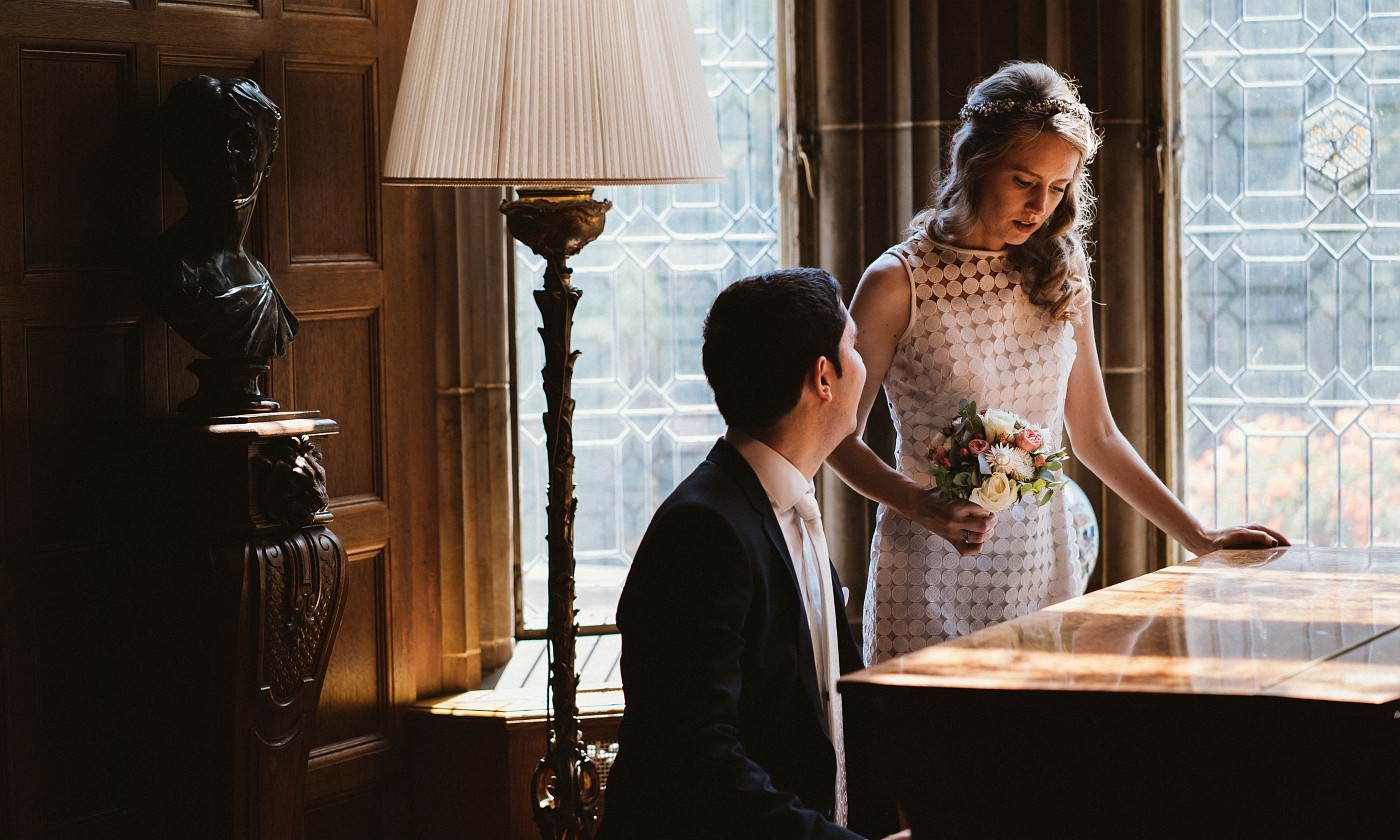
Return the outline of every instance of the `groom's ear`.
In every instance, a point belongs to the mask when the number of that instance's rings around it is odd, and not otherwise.
[[[808,377],[812,384],[819,398],[825,401],[833,399],[833,385],[835,378],[835,368],[826,356],[819,356],[814,363]]]

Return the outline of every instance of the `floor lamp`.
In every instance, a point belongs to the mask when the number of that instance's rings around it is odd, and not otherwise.
[[[543,321],[546,443],[549,457],[548,520],[548,639],[551,653],[549,742],[531,785],[532,807],[543,838],[585,839],[593,834],[600,794],[598,773],[580,743],[576,701],[574,579],[573,411],[571,326],[581,291],[571,285],[567,260],[602,232],[609,203],[591,198],[597,185],[716,182],[723,180],[713,111],[705,90],[686,0],[418,0],[384,170],[386,185],[516,186],[519,199],[501,203],[511,233],[546,261],[543,288],[533,293]]]

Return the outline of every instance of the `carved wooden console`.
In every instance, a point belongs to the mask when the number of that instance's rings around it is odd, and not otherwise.
[[[166,417],[153,422],[149,453],[156,482],[151,505],[165,512],[156,526],[161,535],[164,579],[153,583],[174,620],[168,632],[189,635],[160,641],[168,666],[184,672],[190,688],[172,704],[177,741],[161,761],[174,798],[166,811],[172,827],[194,837],[283,840],[303,837],[303,804],[310,729],[344,603],[345,552],[330,528],[324,470],[314,439],[337,433],[338,424],[313,412],[279,412],[197,420]]]

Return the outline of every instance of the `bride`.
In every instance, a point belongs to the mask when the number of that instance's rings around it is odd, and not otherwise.
[[[960,399],[1013,412],[1046,432],[1046,446],[1059,448],[1062,424],[1069,435],[1072,455],[1163,531],[1197,555],[1220,548],[1287,545],[1283,534],[1256,523],[1215,530],[1205,528],[1151,471],[1115,425],[1105,397],[1089,306],[1089,273],[1083,238],[1094,202],[1086,168],[1100,143],[1091,116],[1071,83],[1046,64],[1010,63],[972,87],[950,146],[949,163],[930,206],[913,218],[910,237],[872,262],[860,282],[850,308],[868,375],[859,410],[860,427],[827,460],[848,485],[879,504],[864,607],[864,656],[869,664],[1042,608],[1082,592],[1084,582],[1062,493],[1042,507],[1022,502],[996,515],[970,502],[941,499],[928,483],[928,449],[933,435],[957,414]],[[897,468],[886,465],[860,437],[877,391],[883,384],[895,424]]]

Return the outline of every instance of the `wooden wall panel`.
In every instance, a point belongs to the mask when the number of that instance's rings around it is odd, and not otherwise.
[[[38,550],[104,539],[120,533],[122,518],[129,509],[125,502],[130,493],[123,467],[128,420],[137,414],[142,401],[140,337],[133,322],[84,326],[31,326],[26,331],[28,434],[30,462],[31,547]],[[76,499],[84,500],[81,513],[74,509]]]
[[[407,703],[441,690],[440,635],[434,611],[414,606],[437,603],[435,576],[432,293],[432,261],[428,203],[417,190],[382,195],[377,167],[416,4],[367,0],[24,0],[0,3],[0,150],[0,240],[0,664],[0,839],[175,837],[145,828],[169,809],[171,753],[203,733],[173,727],[177,707],[208,708],[229,698],[191,697],[172,682],[170,656],[197,669],[211,643],[196,625],[219,606],[196,580],[154,588],[152,578],[169,581],[133,537],[133,524],[162,518],[127,481],[132,432],[150,415],[167,415],[196,385],[184,368],[196,353],[138,301],[131,276],[137,257],[183,214],[183,193],[161,168],[155,126],[157,108],[174,82],[198,73],[256,78],[284,112],[283,133],[245,247],[262,261],[304,325],[287,358],[275,360],[269,386],[286,408],[316,408],[340,423],[341,434],[324,445],[338,530],[352,555],[343,644],[334,650],[307,788],[310,840],[402,836],[398,773],[405,763],[398,719]],[[184,612],[166,600],[178,591]]]
[[[342,15],[356,17],[368,17],[373,14],[371,0],[284,0],[283,7],[285,11],[316,14]]]
[[[277,391],[279,400],[289,393],[296,408],[314,408],[340,422],[341,433],[320,445],[329,477],[328,487],[334,503],[383,497],[384,454],[378,381],[380,348],[378,313],[371,311],[307,314],[301,318],[301,330],[290,353],[291,391]]]
[[[307,833],[308,838],[334,838],[338,840],[378,840],[378,838],[405,837],[400,822],[396,819],[397,807],[391,798],[390,792],[382,788],[376,788],[353,800],[339,802],[311,809],[306,817]]]
[[[351,555],[346,580],[346,611],[334,648],[322,692],[322,709],[313,725],[311,741],[314,750],[347,741],[385,735],[389,721],[389,664],[385,633],[388,625],[387,605],[388,563],[387,549],[363,555]]]
[[[161,5],[178,7],[182,5],[191,6],[218,7],[228,7],[255,10],[261,10],[261,0],[159,0]]]
[[[164,401],[168,411],[174,413],[181,402],[193,396],[198,388],[198,381],[194,373],[188,370],[189,364],[202,355],[167,325],[161,324],[154,327],[160,331],[162,344],[165,354],[164,378],[161,387],[165,397]]]
[[[114,596],[131,570],[107,547],[35,556],[29,584],[64,592],[66,608],[59,616],[39,598],[15,605],[19,662],[13,664],[31,688],[21,708],[24,737],[9,742],[25,751],[14,757],[27,771],[17,781],[30,792],[23,806],[34,836],[84,836],[84,825],[101,837],[99,826],[131,822],[140,791],[138,778],[130,772],[141,732],[130,723],[138,702],[138,689],[128,677],[132,668],[129,631],[137,622],[135,601]]]
[[[293,60],[284,65],[284,159],[288,185],[288,250],[292,264],[377,261],[377,174],[372,66]]]
[[[128,156],[133,99],[131,92],[133,72],[131,51],[120,48],[64,46],[22,48],[20,55],[20,152],[24,158],[23,185],[24,263],[28,275],[123,268],[137,235],[136,216],[131,211],[133,181],[128,177],[134,163]]]

